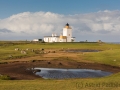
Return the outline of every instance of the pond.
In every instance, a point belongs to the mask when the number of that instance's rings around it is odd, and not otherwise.
[[[113,74],[111,72],[107,72],[99,70],[85,69],[65,69],[51,68],[34,68],[34,70],[36,70],[35,74],[40,76],[45,79],[60,79],[75,78],[89,78],[102,77],[107,76]]]
[[[66,50],[66,52],[98,52],[102,50],[96,50],[84,49],[69,49],[71,50]]]

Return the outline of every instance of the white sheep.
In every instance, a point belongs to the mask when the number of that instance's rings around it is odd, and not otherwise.
[[[20,52],[23,54],[27,54],[27,52],[23,50]]]
[[[15,48],[15,51],[19,51],[19,48]]]

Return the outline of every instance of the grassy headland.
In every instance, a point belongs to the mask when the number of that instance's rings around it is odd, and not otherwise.
[[[98,63],[110,65],[120,67],[120,45],[118,44],[97,43],[32,43],[27,41],[25,42],[15,42],[11,41],[7,42],[6,41],[4,42],[0,42],[0,63],[7,63],[17,61],[22,61],[41,60],[58,60],[65,61],[69,60],[77,62],[83,62]],[[0,90],[102,90],[119,90],[120,88],[120,73],[117,73],[110,76],[105,77],[101,78],[96,78],[78,79],[74,79],[56,80],[46,80],[42,79],[32,80],[4,80],[0,80]],[[69,49],[83,49],[100,50],[100,52],[76,52],[72,53],[64,52],[64,50],[68,50]],[[32,49],[37,50],[41,50],[43,47],[44,51],[45,52],[51,51],[50,52],[52,53],[47,53],[31,52]],[[21,54],[21,50],[27,50],[25,49],[29,48],[29,50],[25,52],[27,52],[27,54]],[[19,48],[20,49],[19,51],[15,51],[15,48]],[[55,53],[52,52],[55,51]]]

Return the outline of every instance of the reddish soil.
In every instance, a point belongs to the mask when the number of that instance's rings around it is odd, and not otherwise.
[[[21,62],[23,61],[19,62],[15,62],[0,64],[0,74],[4,75],[8,75],[9,76],[14,80],[31,80],[40,78],[40,77],[35,75],[31,69],[32,68],[37,67],[52,68],[74,68],[89,69],[93,69],[106,71],[114,73],[120,72],[120,67],[117,67],[103,64],[95,63],[86,63],[82,62],[66,61],[60,61],[62,60],[54,61],[55,60],[51,61],[41,60],[37,61],[39,60],[35,61],[36,60],[32,61],[27,61]]]

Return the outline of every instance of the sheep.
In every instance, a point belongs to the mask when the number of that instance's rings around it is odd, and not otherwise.
[[[47,52],[42,52],[45,54],[47,54]]]
[[[33,52],[36,50],[32,49],[32,53]]]
[[[15,48],[15,51],[19,51],[19,48]]]
[[[27,54],[27,52],[25,51],[22,53]]]
[[[22,49],[21,54],[27,54],[27,52],[23,50]]]
[[[45,51],[43,50],[45,49],[41,48],[42,51]]]
[[[14,57],[11,55],[9,55],[9,57]]]
[[[30,48],[25,49],[28,51],[29,49]]]

